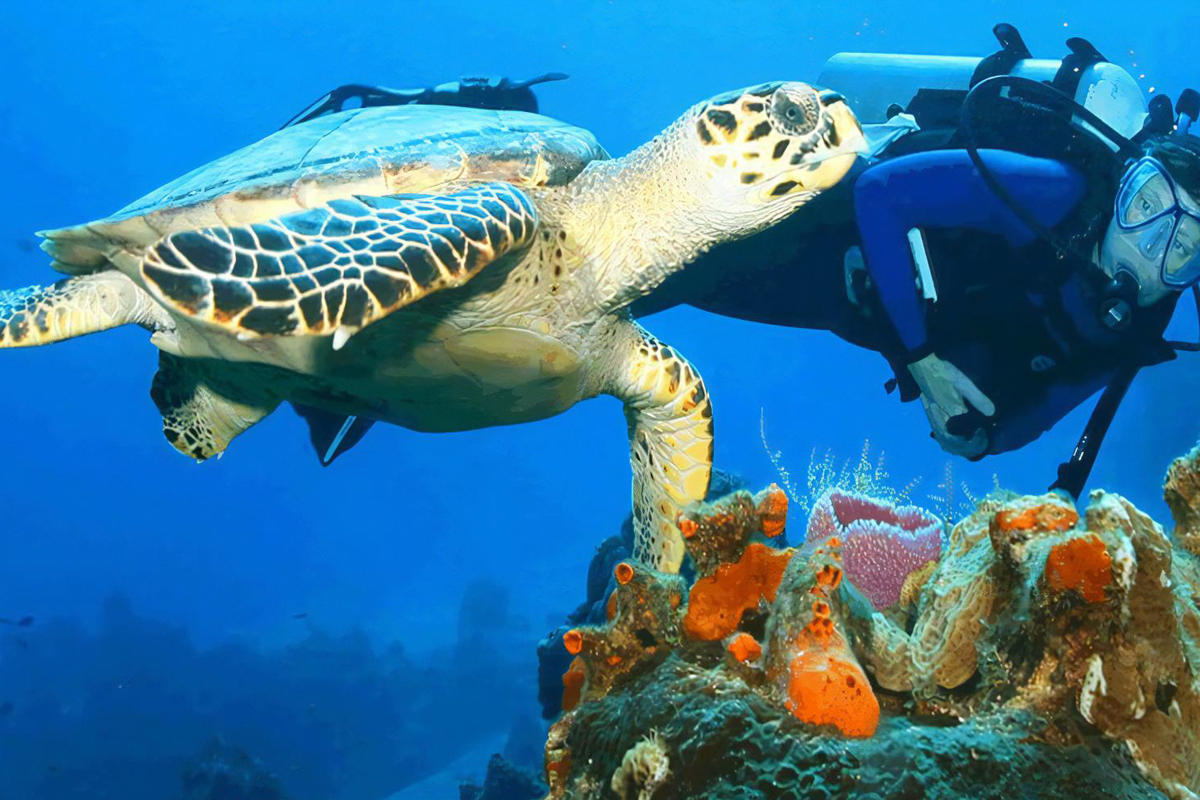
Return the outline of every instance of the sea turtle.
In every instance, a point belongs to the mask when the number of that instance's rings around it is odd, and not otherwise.
[[[631,439],[637,556],[662,570],[677,570],[684,553],[675,520],[680,507],[705,496],[713,453],[710,403],[700,376],[683,358],[631,321],[625,307],[713,244],[752,233],[775,222],[842,178],[863,145],[861,129],[842,97],[801,83],[775,82],[720,95],[691,108],[662,134],[622,158],[609,159],[589,133],[537,115],[427,105],[354,109],[290,127],[196,170],[102,221],[42,233],[54,267],[73,276],[52,285],[0,293],[0,347],[40,345],[133,322],[147,328],[161,359],[151,392],[172,445],[200,461],[214,455],[285,400],[432,432],[462,430],[548,418],[600,393],[623,400]]]

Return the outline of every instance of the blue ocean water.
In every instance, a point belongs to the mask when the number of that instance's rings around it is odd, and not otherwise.
[[[629,471],[624,419],[617,401],[601,397],[541,423],[434,436],[382,425],[330,469],[318,465],[301,419],[283,408],[235,442],[224,458],[197,466],[166,444],[148,390],[157,357],[143,330],[127,328],[43,348],[4,351],[0,365],[0,617],[29,625],[0,626],[0,798],[173,798],[183,764],[217,733],[262,758],[293,798],[382,798],[443,769],[520,718],[536,718],[533,646],[581,597],[591,552],[629,513]],[[97,219],[200,164],[263,137],[328,88],[351,82],[423,87],[470,74],[570,73],[570,80],[538,89],[543,113],[590,129],[611,153],[622,154],[656,134],[688,106],[719,91],[775,79],[815,80],[826,58],[842,50],[982,56],[996,49],[989,28],[1001,20],[1018,25],[1035,54],[1059,58],[1066,36],[1086,36],[1151,91],[1173,95],[1198,79],[1194,43],[1200,12],[1181,0],[1141,6],[1103,2],[972,2],[948,10],[943,2],[399,2],[21,2],[0,6],[0,51],[9,76],[0,105],[0,147],[6,166],[0,249],[5,288],[54,280],[32,232]],[[760,420],[793,473],[802,475],[813,450],[855,460],[867,439],[899,485],[923,475],[914,497],[936,490],[950,458],[931,440],[921,407],[884,394],[884,360],[825,334],[757,325],[680,308],[645,319],[646,328],[689,358],[705,377],[716,410],[716,464],[760,487],[777,478],[760,437]],[[1160,481],[1169,460],[1197,441],[1200,356],[1184,355],[1141,376],[1121,410],[1092,478],[1163,518]],[[1021,452],[953,466],[955,479],[985,493],[994,481],[1022,493],[1044,491],[1086,421],[1087,406]],[[1178,335],[1195,336],[1196,320],[1181,309]],[[498,655],[512,670],[489,673],[487,660]],[[320,724],[302,718],[309,694]],[[326,707],[362,709],[341,718]],[[362,682],[338,682],[357,669]]]

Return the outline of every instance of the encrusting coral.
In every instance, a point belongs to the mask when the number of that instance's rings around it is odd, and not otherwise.
[[[545,756],[551,798],[751,798],[1052,798],[1200,800],[1200,564],[1190,551],[1200,534],[1200,459],[1195,451],[1172,465],[1165,494],[1177,521],[1175,540],[1119,495],[1094,492],[1083,515],[1064,497],[993,494],[954,527],[930,561],[898,560],[885,597],[857,586],[874,580],[849,569],[847,519],[815,519],[803,548],[773,547],[786,522],[786,497],[774,486],[754,496],[742,491],[684,513],[678,522],[696,573],[692,584],[627,561],[618,564],[606,624],[572,629],[562,642],[576,657],[564,678],[564,713],[551,729]],[[887,533],[908,548],[912,538],[896,508],[852,500],[869,516],[897,526]],[[838,500],[815,507],[814,515],[836,513]]]
[[[1187,455],[1176,460],[1169,470],[1164,491],[1165,499],[1176,522],[1174,534],[1177,541],[1196,556],[1200,557],[1200,445],[1190,451]]]
[[[653,732],[633,746],[625,755],[620,766],[614,774],[611,783],[612,790],[623,800],[650,800],[658,789],[666,782],[670,774],[670,758],[661,738],[657,733]]]
[[[609,622],[603,626],[581,626],[566,632],[562,644],[576,659],[564,677],[563,709],[570,710],[578,701],[605,695],[616,679],[632,670],[645,660],[654,658],[680,643],[681,605],[686,587],[682,578],[658,573],[644,566],[621,562],[615,568],[616,588],[609,601]]]

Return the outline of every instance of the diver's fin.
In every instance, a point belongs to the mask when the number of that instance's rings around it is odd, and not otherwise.
[[[376,420],[330,412],[292,401],[291,405],[298,415],[305,420],[309,428],[310,440],[323,466],[329,466],[336,458],[350,449],[362,439],[373,425]]]
[[[170,326],[169,315],[128,277],[114,270],[105,271],[63,279],[49,286],[32,286],[16,290],[0,291],[0,348],[22,347],[47,344],[132,323],[139,324],[152,329]]]
[[[550,72],[522,81],[518,81],[512,82],[512,88],[528,88],[540,84],[549,82],[565,80],[569,78],[568,74],[560,72]]]
[[[236,399],[216,390],[207,380],[202,363],[160,352],[159,368],[151,388],[151,397],[162,415],[164,435],[177,450],[200,461],[223,452],[231,440],[271,413],[279,402],[264,398],[240,396]]]

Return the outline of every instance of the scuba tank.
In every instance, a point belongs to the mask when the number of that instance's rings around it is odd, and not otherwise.
[[[1104,59],[1097,50],[1083,39],[1074,38],[1067,41],[1071,53],[1061,59],[1034,59],[1013,26],[1000,24],[993,30],[1003,49],[987,57],[970,57],[861,53],[840,53],[827,60],[817,83],[842,93],[862,124],[883,124],[901,111],[913,115],[920,126],[957,124],[957,115],[968,92],[981,81],[1001,74],[1050,84],[1103,120],[1124,137],[1131,138],[1142,130],[1149,112],[1147,100],[1136,80],[1125,69]]]

